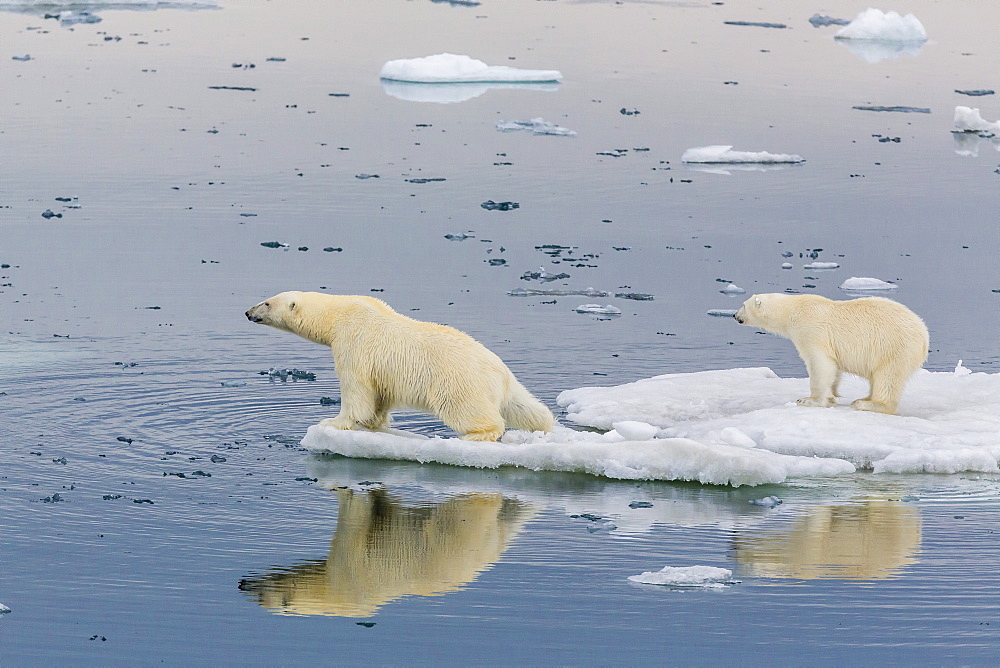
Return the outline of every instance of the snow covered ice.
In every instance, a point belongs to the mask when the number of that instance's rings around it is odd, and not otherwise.
[[[578,134],[574,131],[547,121],[540,117],[531,119],[529,121],[503,120],[497,121],[496,126],[497,130],[503,132],[511,132],[515,131],[526,130],[538,135],[543,135],[566,136],[574,137]]]
[[[678,587],[721,588],[734,582],[732,578],[733,574],[731,570],[722,568],[707,566],[699,566],[677,567],[666,566],[662,570],[654,572],[645,572],[639,575],[629,576],[629,580],[636,583]]]
[[[588,304],[585,304],[578,306],[573,310],[578,313],[597,315],[619,315],[622,313],[620,309],[612,305]]]
[[[485,62],[463,55],[443,53],[420,58],[391,60],[385,63],[380,73],[380,78],[386,80],[419,83],[491,83],[560,82],[562,78],[561,72],[554,70],[531,70],[514,68],[507,66],[489,66]]]
[[[964,106],[956,106],[954,118],[954,133],[974,133],[983,137],[991,137],[1000,135],[1000,120],[994,122],[990,122],[983,119],[978,108],[971,108]]]
[[[884,291],[893,290],[897,288],[896,284],[871,277],[851,277],[843,282],[839,287],[841,290],[862,292],[869,291]]]
[[[814,262],[803,265],[803,269],[810,270],[831,270],[836,269],[840,267],[839,263],[833,262]]]
[[[912,13],[902,16],[895,11],[883,12],[878,9],[870,8],[860,13],[847,25],[837,31],[834,38],[844,40],[869,40],[903,42],[923,42],[927,40],[927,33],[920,21]]]
[[[732,145],[714,145],[687,149],[682,155],[682,162],[687,163],[718,164],[731,164],[750,163],[767,164],[790,163],[800,163],[806,161],[802,156],[795,154],[776,154],[763,151],[758,152],[732,151]]]
[[[1000,472],[1000,374],[973,373],[959,364],[955,372],[918,371],[905,390],[897,416],[855,410],[845,403],[828,409],[799,407],[794,400],[809,394],[808,378],[780,378],[768,368],[750,368],[663,375],[615,387],[583,388],[561,392],[556,402],[567,409],[570,422],[606,430],[615,422],[631,419],[660,427],[657,439],[682,438],[713,448],[719,446],[744,448],[746,452],[795,455],[813,462],[849,462],[854,466],[880,473],[913,473]],[[867,381],[846,375],[840,389],[844,403],[867,394]]]

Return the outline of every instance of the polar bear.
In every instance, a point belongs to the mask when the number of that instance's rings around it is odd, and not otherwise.
[[[378,431],[387,428],[391,409],[406,407],[433,413],[468,441],[497,441],[507,428],[549,432],[555,423],[551,411],[525,389],[499,357],[467,334],[447,326],[416,320],[398,313],[381,300],[365,296],[346,296],[294,291],[281,293],[245,311],[249,321],[285,330],[331,348],[341,388],[341,412],[335,417],[320,421],[321,425],[345,430],[360,428]]]
[[[769,293],[755,295],[746,300],[734,316],[740,324],[758,327],[791,340],[807,368],[810,384],[810,396],[797,401],[798,405],[827,407],[834,404],[841,376],[845,372],[867,379],[870,385],[869,396],[851,403],[856,409],[895,414],[905,383],[925,362],[928,354],[929,334],[924,322],[908,308],[894,301],[879,297],[868,297],[844,301],[834,301],[818,295]]]

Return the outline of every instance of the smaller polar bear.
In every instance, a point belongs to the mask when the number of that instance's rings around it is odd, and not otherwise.
[[[416,320],[398,313],[381,300],[365,296],[343,296],[312,292],[284,292],[254,306],[244,314],[250,321],[285,330],[331,348],[341,388],[341,411],[336,417],[323,420],[320,424],[338,429],[386,430],[391,409],[407,407],[432,413],[469,441],[497,441],[507,428],[550,432],[555,422],[551,411],[525,389],[499,357],[467,334],[447,326]]]
[[[901,394],[908,379],[927,359],[929,343],[929,332],[921,318],[899,303],[881,297],[869,297],[843,301],[834,301],[818,295],[769,293],[755,295],[746,300],[733,317],[741,324],[760,328],[791,340],[807,368],[810,384],[810,396],[797,401],[798,405],[826,407],[834,405],[841,376],[845,372],[867,379],[870,385],[869,396],[851,403],[857,409],[892,414],[896,412]]]

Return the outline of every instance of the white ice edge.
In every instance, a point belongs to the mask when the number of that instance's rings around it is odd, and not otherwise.
[[[1000,135],[1000,120],[994,122],[990,122],[983,119],[978,108],[972,108],[964,106],[956,106],[954,117],[954,132],[963,132],[978,133],[984,136],[989,136]]]
[[[538,70],[520,69],[507,66],[489,66],[485,62],[463,55],[443,53],[419,58],[390,60],[384,64],[379,77],[384,80],[418,83],[497,83],[562,82],[562,74],[556,70]]]
[[[737,151],[732,151],[732,145],[712,145],[687,149],[682,155],[681,162],[699,164],[792,164],[806,161],[802,156],[795,154],[773,153],[762,151],[757,152]]]

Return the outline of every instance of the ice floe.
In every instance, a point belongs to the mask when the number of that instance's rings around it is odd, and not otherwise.
[[[614,316],[621,315],[621,310],[612,305],[588,304],[584,304],[572,309],[578,313],[606,316]]]
[[[732,151],[732,145],[713,145],[687,149],[682,156],[682,162],[687,163],[716,164],[734,164],[747,163],[766,164],[789,163],[801,163],[805,160],[802,156],[795,154],[775,154],[764,151],[758,152]]]
[[[854,472],[855,466],[839,459],[783,455],[757,448],[750,448],[724,443],[702,443],[682,438],[655,438],[632,442],[615,430],[604,433],[574,430],[558,425],[551,433],[508,431],[500,443],[477,443],[455,438],[428,438],[396,430],[381,432],[342,430],[316,425],[309,428],[302,444],[306,449],[352,457],[427,462],[481,468],[519,467],[539,471],[577,472],[621,480],[682,480],[710,484],[739,486],[781,482],[789,477],[842,475]],[[639,425],[627,425],[626,434],[646,436]]]
[[[662,570],[654,572],[645,572],[639,575],[629,576],[629,580],[636,583],[676,587],[717,588],[722,588],[737,581],[732,580],[733,572],[729,569],[707,566],[699,566],[677,567],[666,566]]]
[[[927,34],[921,22],[912,13],[902,16],[896,11],[885,12],[874,8],[870,8],[858,14],[856,18],[847,25],[837,31],[834,38],[844,40],[865,40],[907,42],[923,42],[927,40]]]
[[[839,287],[841,290],[852,291],[881,291],[892,290],[897,288],[896,284],[871,277],[851,277],[843,282]]]
[[[954,118],[954,127],[953,132],[958,133],[973,133],[983,137],[992,137],[1000,135],[1000,120],[994,122],[990,122],[983,119],[978,108],[972,108],[964,106],[956,106]]]
[[[803,269],[810,270],[832,270],[837,269],[840,267],[839,263],[833,262],[821,262],[817,261],[803,265]]]
[[[808,378],[780,378],[768,368],[750,368],[663,375],[620,386],[583,388],[561,392],[556,402],[566,408],[569,420],[578,424],[608,430],[614,423],[627,420],[644,422],[661,428],[656,439],[685,438],[709,447],[724,446],[744,448],[746,452],[769,452],[815,458],[814,462],[850,461],[855,466],[879,473],[952,473],[964,471],[997,472],[1000,458],[1000,374],[973,373],[959,363],[954,373],[919,370],[907,386],[897,416],[855,410],[844,404],[826,410],[795,406],[795,399],[809,395]],[[840,389],[845,402],[867,394],[867,382],[846,375]]]
[[[1,603],[0,604],[0,614],[10,613],[11,612],[11,608]]]
[[[507,120],[503,120],[497,121],[496,126],[497,130],[503,132],[509,132],[525,130],[537,135],[571,136],[572,138],[578,134],[574,131],[545,120],[539,117],[531,119],[527,121]]]
[[[560,82],[562,78],[561,72],[554,70],[531,70],[514,68],[507,66],[489,66],[485,62],[463,55],[442,53],[419,58],[392,60],[385,63],[380,73],[380,79],[416,83],[493,83]]]

